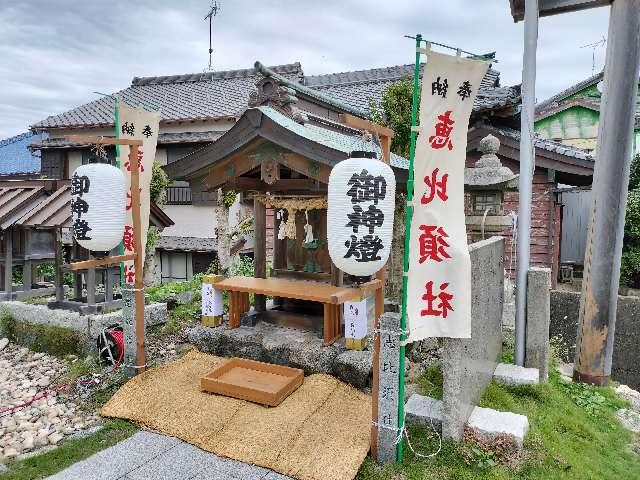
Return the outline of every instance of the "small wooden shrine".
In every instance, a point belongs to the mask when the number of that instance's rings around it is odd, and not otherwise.
[[[233,277],[213,286],[230,292],[230,327],[240,326],[242,315],[249,310],[247,294],[255,294],[254,309],[263,320],[288,321],[322,332],[325,346],[342,336],[342,304],[346,301],[362,300],[382,287],[383,281],[375,279],[365,284],[346,277],[331,261],[327,246],[327,185],[332,168],[356,150],[375,151],[381,159],[388,137],[379,144],[366,134],[367,126],[374,125],[364,120],[362,112],[297,86],[295,93],[289,80],[269,72],[257,85],[257,90],[250,100],[249,106],[233,127],[215,142],[165,167],[171,178],[189,181],[196,199],[201,192],[234,191],[253,201],[255,241],[254,245],[255,283],[243,277]],[[406,159],[390,154],[390,163],[394,170],[398,183],[404,183],[406,176]],[[273,253],[271,269],[267,272],[267,233],[273,236]],[[273,305],[267,310],[264,295],[274,296]],[[273,218],[272,229],[267,224],[267,210]],[[381,293],[376,308],[381,312],[383,307]],[[292,312],[305,315],[295,317]]]

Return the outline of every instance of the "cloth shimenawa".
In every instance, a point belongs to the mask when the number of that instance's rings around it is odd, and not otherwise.
[[[138,147],[138,161],[142,166],[139,171],[139,176],[141,215],[141,241],[142,247],[139,252],[143,256],[142,260],[144,265],[145,248],[149,224],[150,208],[150,187],[157,143],[160,114],[156,112],[150,112],[142,108],[132,108],[118,102],[118,118],[119,122],[117,136],[122,139],[134,139],[143,141],[142,147]],[[127,206],[131,205],[130,189],[131,185],[131,166],[129,162],[129,147],[121,145],[119,149],[118,161],[125,178],[125,189],[127,193]],[[126,214],[124,237],[123,243],[125,255],[134,253],[132,209],[128,207]],[[124,262],[125,273],[124,277],[126,283],[133,284],[135,276],[133,260]]]
[[[408,293],[407,304],[407,326],[410,331],[408,343],[429,337],[470,338],[471,283],[470,276],[471,267],[467,244],[464,209],[464,175],[469,118],[480,83],[489,66],[488,62],[429,52],[422,81],[419,129],[414,162],[415,181],[413,202],[414,210],[410,233]]]
[[[127,419],[162,433],[176,437],[218,455],[265,467],[300,480],[350,480],[355,477],[370,448],[371,410],[371,397],[328,375],[316,374],[305,377],[304,383],[278,406],[271,408],[245,401],[200,391],[200,378],[226,359],[192,351],[180,359],[145,372],[133,378],[117,391],[100,412],[103,416]]]

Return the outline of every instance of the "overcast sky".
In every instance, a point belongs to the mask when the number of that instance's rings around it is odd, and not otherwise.
[[[96,98],[95,91],[110,93],[127,87],[134,76],[165,75],[202,72],[208,61],[208,25],[203,19],[209,7],[209,0],[104,1],[38,0],[0,0],[0,138],[23,132],[33,123]],[[219,0],[222,9],[214,21],[214,69],[250,68],[256,60],[271,65],[300,61],[307,75],[412,63],[414,58],[413,43],[402,35],[421,32],[425,38],[480,53],[496,51],[503,85],[520,84],[522,52],[522,23],[513,24],[507,0]],[[600,41],[607,34],[608,7],[541,19],[538,58],[537,98],[541,100],[592,74],[592,48],[582,46]],[[596,71],[604,66],[604,47],[596,48]]]

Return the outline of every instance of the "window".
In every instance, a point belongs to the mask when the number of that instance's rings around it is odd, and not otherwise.
[[[488,214],[494,214],[492,215],[500,214],[502,210],[501,206],[502,204],[502,196],[501,192],[476,192],[473,196],[473,213],[476,215],[483,215],[488,208]]]

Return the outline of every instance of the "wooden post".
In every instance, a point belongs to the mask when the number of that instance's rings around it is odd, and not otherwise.
[[[63,257],[61,235],[61,231],[59,228],[54,231],[55,265],[55,270],[56,302],[62,302],[64,299],[64,276],[62,268],[63,261]]]
[[[394,135],[393,130],[364,119],[347,114],[342,114],[340,117],[341,122],[345,124],[359,129],[366,130],[379,136],[382,152],[382,160],[389,165],[390,159],[390,154],[391,140]],[[380,335],[374,335],[372,362],[373,366],[372,391],[372,415],[371,438],[371,456],[375,461],[377,454],[377,442],[378,434],[377,430],[378,414],[379,374],[380,344]],[[376,273],[376,278],[381,281],[381,287],[376,291],[375,298],[375,317],[374,326],[375,330],[379,330],[380,321],[380,317],[384,312],[384,289],[386,266]]]
[[[264,204],[254,199],[254,276],[257,278],[266,278],[266,209]],[[254,297],[254,307],[257,312],[264,312],[266,309],[266,301],[265,296],[256,294]]]
[[[11,300],[12,298],[12,286],[13,246],[13,232],[11,228],[4,231],[5,255],[5,291],[7,295],[6,299]]]
[[[142,245],[142,235],[140,193],[138,155],[139,144],[133,144],[129,150],[129,160],[131,167],[131,199],[134,242],[136,253],[134,261],[135,316],[136,330],[136,364],[138,373],[144,372],[146,363],[145,342],[144,307],[143,260],[144,245]]]

